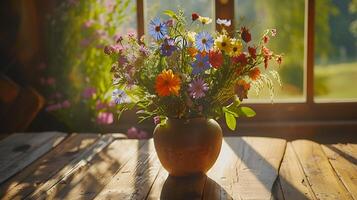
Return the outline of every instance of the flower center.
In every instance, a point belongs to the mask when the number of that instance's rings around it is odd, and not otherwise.
[[[207,41],[204,37],[202,40],[203,45],[204,43],[205,45]]]
[[[156,32],[160,32],[161,28],[160,26],[156,26],[155,29]]]
[[[235,52],[239,49],[236,47],[234,47],[233,50]]]
[[[226,46],[226,42],[222,42],[221,44],[223,48],[224,47]]]
[[[198,66],[199,68],[203,68],[204,64],[201,60],[199,63],[198,61]]]

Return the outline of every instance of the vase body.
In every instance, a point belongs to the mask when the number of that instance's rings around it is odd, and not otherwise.
[[[222,141],[222,129],[216,121],[212,119],[201,118],[185,119],[170,119],[170,117],[165,125],[157,125],[153,134],[155,148],[159,159],[163,167],[173,176],[188,176],[207,172],[214,164],[220,152]]]

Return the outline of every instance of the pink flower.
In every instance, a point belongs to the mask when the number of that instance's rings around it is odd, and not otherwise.
[[[160,116],[156,116],[152,119],[154,120],[154,124],[156,125],[160,123],[161,121]]]
[[[148,137],[148,133],[145,131],[138,129],[136,127],[132,127],[128,129],[127,132],[127,137],[130,139],[147,139]]]
[[[91,43],[91,40],[89,38],[85,38],[80,41],[80,46],[85,48],[86,47]]]
[[[47,84],[51,86],[55,84],[56,82],[55,78],[53,77],[48,77],[47,82]]]
[[[62,107],[65,108],[69,108],[71,105],[70,101],[68,100],[66,100],[62,102]]]
[[[112,124],[114,120],[113,114],[109,112],[102,112],[98,113],[96,121],[98,124],[109,125],[107,124]]]
[[[95,21],[91,19],[86,21],[85,21],[83,25],[84,28],[90,28],[95,22]]]
[[[194,99],[198,99],[203,97],[205,96],[205,92],[209,89],[208,84],[204,82],[205,81],[201,78],[197,78],[199,79],[194,80],[189,84],[189,88],[188,90],[190,94]]]
[[[63,106],[59,103],[55,104],[49,105],[44,109],[48,112],[55,111],[61,109],[62,107]]]
[[[107,107],[107,104],[106,103],[101,101],[102,100],[97,100],[96,103],[96,108],[97,110],[101,110]]]
[[[96,94],[96,88],[92,87],[88,87],[84,89],[82,95],[85,99],[89,99],[90,98],[94,95]]]

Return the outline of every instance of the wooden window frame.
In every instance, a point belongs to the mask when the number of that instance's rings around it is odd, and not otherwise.
[[[300,102],[287,102],[265,103],[246,103],[247,106],[251,106],[258,113],[256,117],[252,119],[240,119],[240,122],[244,124],[255,124],[259,123],[264,124],[269,123],[288,124],[297,123],[295,124],[304,123],[310,124],[315,122],[322,125],[325,124],[329,126],[332,124],[338,124],[337,127],[347,127],[348,130],[357,131],[357,102],[314,102],[314,42],[315,8],[316,0],[305,0],[305,35],[304,40],[305,44],[304,55],[304,101]],[[215,0],[215,18],[232,19],[232,24],[231,29],[234,30],[234,0]],[[137,0],[137,13],[138,33],[139,37],[144,34],[144,0]],[[319,125],[315,127],[319,130]],[[216,28],[219,29],[219,28],[216,23]]]

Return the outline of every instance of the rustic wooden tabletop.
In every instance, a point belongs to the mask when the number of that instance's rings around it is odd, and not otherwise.
[[[7,199],[180,199],[353,199],[357,199],[357,144],[320,144],[307,140],[298,140],[290,142],[280,139],[257,137],[225,137],[219,158],[212,169],[205,175],[187,178],[181,178],[169,177],[167,173],[162,167],[156,155],[152,140],[139,140],[125,139],[124,135],[118,134],[69,134],[54,132],[28,134],[14,134],[0,141],[0,199]]]

